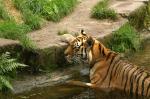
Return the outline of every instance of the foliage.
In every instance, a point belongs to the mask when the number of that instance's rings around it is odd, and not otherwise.
[[[0,0],[0,18],[4,20],[12,20],[13,19],[8,13],[6,10],[5,8],[4,10],[4,7],[3,0]]]
[[[109,42],[108,43],[109,48],[110,48],[115,51],[120,52],[125,52],[129,50],[133,50],[136,51],[140,46],[140,39],[138,34],[132,26],[128,23],[125,24],[112,34],[112,37],[111,37]]]
[[[27,5],[29,9],[33,11],[33,13],[40,15],[41,15],[45,18],[49,20],[51,20],[55,22],[56,22],[60,21],[60,19],[67,15],[71,12],[72,12],[74,7],[77,3],[77,0],[27,0]]]
[[[110,19],[115,20],[117,17],[117,15],[115,11],[111,9],[108,8],[108,1],[110,0],[102,0],[104,1],[100,1],[92,10],[91,18],[92,17],[98,19]]]
[[[17,9],[21,10],[21,11],[23,15],[23,19],[25,23],[25,24],[29,25],[31,29],[37,29],[41,28],[43,21],[41,17],[40,19],[40,16],[36,14],[32,14],[34,13],[28,8],[28,1],[26,0],[13,0],[14,3]]]
[[[35,48],[35,45],[33,43],[26,34],[29,30],[30,32],[30,28],[26,25],[22,24],[18,24],[12,21],[6,21],[1,23],[0,24],[0,37],[3,38],[17,40],[19,40],[23,46],[24,47],[30,49],[31,48]]]
[[[144,6],[140,8],[131,14],[130,13],[129,19],[130,23],[137,29],[143,29],[144,28],[149,29],[150,27],[150,0],[147,5],[148,6]]]
[[[23,19],[25,23],[26,24],[30,26],[32,30],[33,29],[37,29],[41,28],[42,25],[44,21],[43,20],[41,17],[43,17],[48,20],[52,20],[52,21],[56,22],[60,21],[60,19],[72,12],[74,7],[77,3],[77,0],[13,0],[14,4],[17,9],[21,10],[21,11],[23,15]]]
[[[16,69],[20,67],[25,67],[26,65],[18,63],[17,61],[16,63],[16,59],[14,59],[10,58],[10,53],[7,52],[3,54],[0,56],[0,90],[2,90],[6,88],[11,89],[13,89],[12,84],[11,86],[10,80],[12,77],[13,73],[15,73]]]
[[[28,25],[32,28],[30,29],[40,29],[42,25],[42,20],[38,15],[34,14],[29,10],[24,10],[23,13],[23,20],[26,22],[24,23]]]

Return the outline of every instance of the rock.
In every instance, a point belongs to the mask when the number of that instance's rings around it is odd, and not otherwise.
[[[11,53],[12,54],[16,54],[16,52],[21,51],[21,47],[22,48],[19,42],[20,41],[18,41],[7,39],[0,38],[0,54],[6,52],[6,51]]]
[[[134,11],[138,8],[139,8],[144,5],[144,2],[128,1],[129,0],[125,1],[127,0],[123,1],[114,1],[116,2],[111,5],[110,6],[111,9],[113,9],[119,14],[123,16],[129,16],[130,13]]]

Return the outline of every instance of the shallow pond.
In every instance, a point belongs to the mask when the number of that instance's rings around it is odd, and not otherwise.
[[[108,93],[91,89],[68,85],[66,84],[60,84],[60,85],[44,87],[40,88],[34,88],[33,90],[26,92],[18,94],[13,95],[11,94],[2,94],[0,95],[0,99],[140,99],[140,98],[133,98],[126,95],[119,91],[110,92]],[[150,63],[150,40],[149,40],[144,43],[144,47],[143,50],[138,52],[128,59],[133,63],[139,66],[145,66],[143,67],[149,69]],[[88,82],[88,77],[86,76],[82,76],[82,78],[79,72],[78,75],[71,79],[75,79],[84,81]],[[144,99],[142,97],[141,99]]]

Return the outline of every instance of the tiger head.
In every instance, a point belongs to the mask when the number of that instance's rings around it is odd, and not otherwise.
[[[67,48],[64,53],[66,58],[69,63],[88,63],[89,59],[90,59],[89,54],[90,47],[91,47],[94,42],[93,38],[89,36],[82,30],[81,31],[80,35],[76,37],[71,41],[67,44],[69,44]]]

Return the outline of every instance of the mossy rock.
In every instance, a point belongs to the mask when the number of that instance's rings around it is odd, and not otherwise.
[[[38,72],[39,70],[50,71],[59,67],[61,67],[65,65],[66,63],[66,61],[64,57],[64,52],[65,46],[61,46],[57,45],[56,46],[52,46],[48,48],[42,49],[38,49],[34,51],[24,50],[22,54],[22,58],[24,62],[25,63],[31,67],[33,73],[34,72]]]

